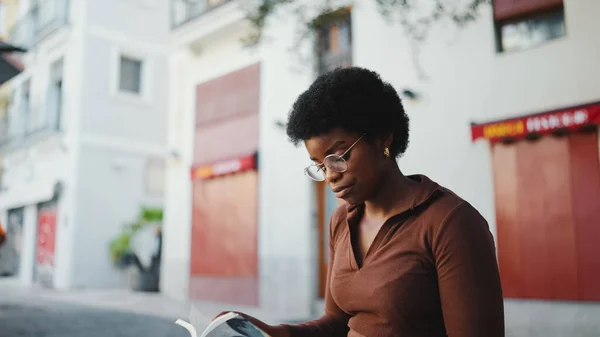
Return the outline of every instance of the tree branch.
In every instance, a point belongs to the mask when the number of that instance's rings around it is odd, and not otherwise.
[[[427,39],[430,31],[434,25],[442,21],[449,21],[458,28],[463,28],[479,18],[479,12],[482,7],[492,4],[492,0],[369,0],[375,1],[381,16],[389,22],[396,22],[401,25],[413,48],[420,49],[418,45]],[[304,4],[304,0],[265,0],[248,11],[247,18],[255,30],[242,40],[248,46],[254,46],[261,42],[267,20],[274,14],[276,10],[293,7],[292,11],[297,21],[301,23],[301,30],[297,36],[296,46],[300,45],[303,40],[311,35],[317,27],[334,19],[337,8],[333,8],[332,0],[326,0],[316,11],[317,15],[311,18],[307,17],[308,8]],[[418,51],[413,49],[413,57],[417,57]]]

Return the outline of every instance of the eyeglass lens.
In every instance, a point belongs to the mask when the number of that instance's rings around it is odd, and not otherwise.
[[[327,169],[337,172],[343,172],[347,170],[347,162],[340,156],[334,155],[326,157],[322,165]],[[307,168],[306,173],[310,178],[314,180],[321,181],[325,180],[325,172],[320,166],[312,165]]]

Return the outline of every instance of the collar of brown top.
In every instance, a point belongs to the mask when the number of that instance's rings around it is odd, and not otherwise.
[[[398,214],[402,214],[408,211],[412,211],[418,208],[427,204],[431,201],[437,196],[444,190],[441,186],[424,175],[410,175],[409,178],[420,183],[420,188],[418,192],[415,196],[412,204],[410,208],[403,212]],[[356,205],[346,205],[347,211],[347,217],[350,222],[356,217],[360,217],[364,209],[364,203]]]

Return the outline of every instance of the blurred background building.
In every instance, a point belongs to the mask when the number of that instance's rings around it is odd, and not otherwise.
[[[451,24],[434,25],[424,42],[409,39],[400,23],[384,21],[373,0],[356,1],[314,21],[308,39],[298,41],[298,32],[306,28],[291,11],[278,11],[266,21],[261,43],[249,48],[241,41],[256,30],[247,20],[247,0],[1,0],[0,18],[3,40],[26,51],[9,55],[24,69],[0,89],[0,220],[12,234],[0,253],[0,272],[27,286],[38,284],[59,289],[127,287],[125,273],[112,261],[109,246],[125,224],[134,221],[141,207],[164,208],[160,291],[174,299],[247,305],[281,314],[289,319],[303,319],[321,312],[325,285],[329,218],[339,203],[324,183],[315,183],[302,174],[310,160],[303,147],[296,148],[286,139],[285,122],[294,99],[322,73],[340,66],[356,65],[376,70],[400,92],[411,121],[410,146],[398,163],[405,174],[422,173],[453,190],[475,206],[489,222],[497,244],[505,296],[518,306],[524,299],[543,300],[549,316],[558,301],[600,302],[600,256],[594,246],[600,239],[600,158],[598,128],[600,121],[599,61],[600,4],[599,0],[497,0],[482,9],[477,20],[461,29]]]
[[[0,63],[3,67],[0,71],[0,97],[0,142],[4,142],[8,137],[8,127],[9,109],[11,97],[11,87],[10,80],[22,70],[22,64],[14,57],[13,52],[3,51],[1,54]],[[19,232],[12,231],[12,233],[18,235],[9,235],[8,242],[4,247],[0,247],[0,275],[11,275],[17,272],[20,249],[20,247],[16,245],[19,240]],[[14,24],[18,14],[18,0],[0,2],[0,30],[2,42],[2,46],[10,48],[10,44],[4,42],[8,37],[8,33]],[[0,153],[0,193],[2,190],[2,179],[4,166],[2,165],[3,153]],[[18,67],[12,67],[8,66],[10,63]],[[11,226],[10,230],[14,230],[14,226]]]
[[[338,203],[323,184],[316,184],[303,176],[303,169],[309,160],[303,148],[295,149],[287,140],[283,124],[294,99],[321,73],[337,66],[358,65],[378,71],[402,93],[411,122],[411,143],[399,166],[406,174],[423,173],[458,193],[482,212],[496,239],[506,298],[547,300],[548,309],[557,301],[600,301],[600,256],[593,246],[600,238],[600,157],[597,125],[600,121],[600,93],[596,84],[599,73],[600,46],[595,42],[600,32],[600,2],[593,0],[495,0],[474,24],[460,30],[450,25],[434,27],[429,39],[418,46],[406,38],[401,26],[384,22],[372,1],[362,1],[350,8],[341,8],[333,20],[321,20],[314,39],[298,46],[294,45],[296,29],[292,15],[282,11],[267,22],[264,42],[249,50],[239,40],[250,31],[240,1],[198,1],[170,0],[172,53],[170,59],[167,186],[162,279],[162,291],[175,298],[246,304],[304,317],[320,305],[324,287],[328,218]],[[300,62],[298,54],[310,54],[309,62]],[[411,52],[418,48],[417,65]]]
[[[25,70],[10,82],[9,104],[3,117],[0,138],[0,156],[2,160],[2,184],[0,194],[0,221],[19,233],[14,244],[18,249],[15,266],[9,273],[25,285],[37,284],[62,289],[118,286],[123,283],[123,274],[110,261],[109,243],[125,223],[132,221],[143,205],[162,206],[167,112],[168,55],[166,48],[169,36],[168,7],[166,1],[77,0],[3,1],[3,18],[16,9],[15,23],[5,36],[7,42],[25,48],[27,52],[19,56]]]

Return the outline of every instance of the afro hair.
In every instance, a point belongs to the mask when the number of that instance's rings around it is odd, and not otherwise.
[[[383,81],[377,73],[364,68],[354,67],[338,68],[330,72],[320,75],[310,87],[297,98],[289,115],[287,126],[287,134],[294,145],[313,137],[325,134],[335,129],[340,129],[365,135],[371,139],[392,134],[394,139],[389,149],[393,157],[398,157],[407,150],[409,134],[409,118],[405,112],[400,98],[394,88],[388,83]]]

